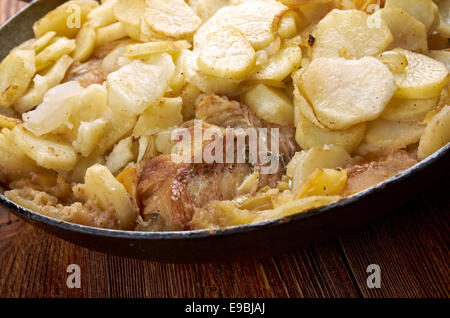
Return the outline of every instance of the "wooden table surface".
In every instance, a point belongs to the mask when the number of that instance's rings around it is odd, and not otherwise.
[[[449,238],[450,184],[448,175],[432,184],[427,191],[419,196],[414,196],[396,213],[374,225],[349,233],[338,238],[285,255],[242,263],[198,265],[174,265],[117,257],[88,250],[64,241],[31,226],[0,209],[0,297],[449,297],[450,276],[449,265]],[[81,289],[68,289],[66,284],[67,274],[66,269],[69,264],[78,264],[81,269]],[[368,275],[366,269],[369,264],[378,264],[381,269],[381,289],[369,289],[366,282]],[[3,21],[25,4],[14,0],[0,0],[0,20]]]

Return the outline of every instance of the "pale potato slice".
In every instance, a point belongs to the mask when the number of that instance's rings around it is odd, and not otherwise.
[[[0,176],[0,180],[3,182],[13,181],[11,180],[5,180],[2,178],[8,178],[15,179],[23,177],[29,177],[32,172],[38,172],[40,169],[36,166],[35,162],[24,154],[16,144],[10,130],[6,128],[0,129],[0,156],[1,160],[0,165],[2,172]]]
[[[43,101],[36,109],[23,114],[22,117],[24,121],[24,127],[35,135],[40,136],[46,134],[55,130],[63,125],[67,124],[70,116],[83,90],[77,81],[71,81],[54,87],[45,94]]]
[[[146,22],[154,32],[175,38],[185,38],[191,36],[200,26],[202,22],[200,18],[195,13],[186,3],[184,0],[146,0],[147,7],[144,18]]]
[[[294,84],[294,123],[296,127],[301,116],[305,117],[315,125],[316,127],[324,129],[327,128],[323,124],[319,122],[310,103],[302,96],[296,84]]]
[[[438,6],[431,0],[419,0],[421,1],[413,0],[386,0],[385,8],[400,8],[404,10],[421,22],[423,23],[428,31],[433,31],[439,24]]]
[[[119,222],[119,229],[130,230],[134,229],[138,212],[138,211],[125,187],[114,177],[107,167],[97,164],[87,169],[85,179],[84,191],[87,197],[96,202],[101,209],[106,209],[112,206],[114,209]]]
[[[150,105],[162,97],[166,91],[170,80],[174,73],[175,67],[170,56],[164,53],[167,57],[164,61],[165,64],[157,65],[159,64],[152,65],[136,60],[118,70],[108,75],[106,82],[108,94],[108,102],[111,108],[118,112],[124,113],[130,116],[139,115]]]
[[[450,0],[443,0],[438,3],[438,4],[440,20],[440,24],[437,29],[437,30],[441,36],[448,38],[450,37]]]
[[[313,147],[318,147],[326,145],[334,145],[342,147],[349,153],[353,153],[364,139],[366,131],[367,125],[366,123],[362,123],[345,130],[332,130],[320,128],[316,126],[308,119],[302,115],[301,115],[296,127],[296,140],[299,146],[303,149],[309,149]]]
[[[189,0],[188,3],[191,7],[202,20],[204,22],[208,20],[211,17],[220,9],[228,5],[229,5],[228,0]]]
[[[359,60],[348,60],[336,58],[316,58],[301,75],[300,88],[310,102],[317,118],[323,125],[331,129],[346,129],[357,124],[378,118],[396,91],[396,87],[393,75],[385,65],[375,58],[371,57],[365,57]]]
[[[94,43],[98,46],[107,43],[115,41],[127,37],[128,34],[126,30],[121,22],[116,22],[116,23],[106,26],[103,27],[96,30],[96,43]]]
[[[87,19],[87,16],[90,11],[98,6],[97,1],[89,0],[72,0],[64,3],[55,9],[49,12],[41,19],[34,23],[33,30],[36,37],[40,37],[50,31],[54,31],[59,36],[63,36],[71,38],[75,37],[81,27]]]
[[[128,43],[129,42],[123,42],[125,43],[121,43],[107,55],[104,58],[101,65],[101,68],[103,72],[106,76],[113,72],[114,72],[118,70],[123,66],[121,62],[122,58],[124,58],[126,51],[126,47]]]
[[[73,55],[74,60],[82,62],[88,59],[94,51],[96,43],[96,32],[93,26],[87,23],[83,26],[79,32],[76,37],[76,47],[75,51]]]
[[[296,193],[294,199],[299,199],[307,197],[316,196],[330,196],[339,195],[344,189],[346,185],[348,179],[347,170],[325,169],[316,169],[309,177],[300,187]]]
[[[291,100],[285,94],[281,89],[273,88],[263,84],[259,84],[242,95],[242,101],[250,107],[257,116],[269,122],[285,126],[291,126],[294,122],[294,108]]]
[[[104,134],[107,123],[105,119],[100,118],[91,122],[81,122],[77,134],[77,139],[72,144],[75,150],[83,156],[86,157],[90,156],[94,151]]]
[[[123,168],[129,163],[135,159],[135,155],[133,152],[133,146],[132,137],[129,137],[122,140],[116,144],[112,152],[107,156],[106,161],[106,165],[111,172],[114,173],[118,172],[119,170]]]
[[[430,99],[405,99],[393,98],[389,103],[383,112],[380,117],[384,119],[392,121],[405,122],[421,122],[425,119],[426,115],[436,107],[439,101],[439,97],[435,97]]]
[[[307,178],[317,169],[330,168],[332,169],[343,168],[350,164],[352,160],[350,156],[342,147],[334,146],[325,146],[323,147],[313,147],[306,151],[302,151],[295,170],[293,179],[292,192],[297,193],[300,187]]]
[[[321,57],[340,57],[339,51],[345,50],[351,58],[359,59],[365,56],[376,55],[384,51],[393,41],[393,37],[386,22],[382,19],[375,16],[370,16],[363,12],[358,10],[333,10],[324,18],[319,22],[315,39],[312,58],[315,59]]]
[[[447,145],[450,141],[450,106],[446,105],[438,114],[435,115],[427,125],[423,134],[420,140],[418,151],[418,157],[420,161],[431,155],[443,147]]]
[[[133,133],[133,137],[140,137],[144,135],[147,135],[179,125],[183,122],[182,109],[182,100],[181,96],[176,98],[164,98],[147,108],[143,114],[139,118],[135,126]]]
[[[202,73],[199,69],[198,64],[198,54],[188,50],[184,50],[179,58],[181,59],[180,63],[182,63],[183,67],[183,73],[187,82],[194,86],[204,93],[211,93],[223,95],[233,96],[238,90],[240,81],[223,78],[220,78]]]
[[[198,59],[198,66],[201,72],[205,74],[222,78],[237,79],[242,79],[249,73],[255,64],[256,60],[256,55],[254,49],[241,32],[234,28],[224,28],[223,30],[208,34],[205,45],[201,49]]]
[[[145,0],[118,0],[113,6],[113,11],[115,16],[117,20],[121,22],[129,37],[133,38],[134,40],[141,41],[141,22],[143,21],[143,17],[145,13],[146,5]]]
[[[27,89],[36,71],[35,64],[35,53],[31,50],[14,50],[0,63],[0,107],[9,107],[21,97]]]
[[[373,16],[382,18],[387,24],[394,38],[393,42],[389,45],[387,49],[402,48],[411,51],[421,53],[427,53],[428,49],[427,36],[427,30],[424,24],[419,21],[405,11],[399,8],[383,8],[374,13]]]
[[[145,43],[131,44],[126,47],[125,56],[131,59],[141,59],[150,57],[152,54],[168,52],[173,53],[188,49],[190,49],[192,45],[188,42],[184,40],[180,40],[178,41],[162,41]]]
[[[0,113],[0,129],[2,128],[6,128],[11,129],[18,125],[22,123],[22,120],[21,120],[17,118],[8,116]]]
[[[75,151],[71,146],[49,138],[37,137],[25,129],[22,125],[17,125],[12,131],[13,138],[15,143],[20,150],[42,167],[58,171],[70,171],[75,167],[77,160],[77,156]]]
[[[17,101],[14,105],[14,109],[19,113],[23,113],[32,109],[38,105],[43,101],[45,93],[50,89],[54,87],[60,83],[63,79],[66,72],[72,63],[73,60],[70,56],[66,55],[60,59],[49,69],[45,72],[42,76],[37,74],[33,80],[33,85],[29,89],[25,95]]]
[[[433,51],[429,51],[428,56],[446,65],[448,71],[449,70],[450,72],[450,50],[431,50]]]
[[[54,63],[63,56],[71,53],[76,49],[76,45],[75,40],[70,39],[66,38],[57,38],[54,42],[41,51],[40,53],[36,55],[36,71],[40,71],[44,69]]]
[[[404,123],[388,121],[383,119],[379,119],[368,124],[364,148],[369,150],[369,152],[391,151],[404,148],[409,145],[418,142],[424,130],[424,125],[417,123]]]
[[[295,71],[301,66],[302,62],[302,52],[299,46],[287,46],[280,49],[277,53],[270,57],[267,63],[263,65],[260,69],[250,75],[249,78],[251,80],[265,80],[282,81],[290,74]]]
[[[198,98],[202,93],[202,91],[195,86],[189,83],[187,83],[182,89],[180,93],[180,95],[182,98],[183,103],[182,108],[182,112],[184,121],[187,121],[195,118],[195,108],[196,102]]]
[[[56,32],[52,31],[49,31],[42,36],[35,40],[31,47],[31,48],[35,50],[36,53],[38,53],[43,49],[53,40],[56,35]]]
[[[284,5],[274,0],[267,0],[263,1],[247,1],[235,6],[231,6],[225,7],[219,10],[205,23],[199,28],[194,37],[194,47],[201,48],[206,42],[207,35],[218,31],[223,28],[228,27],[234,27],[244,34],[255,50],[259,50],[265,48],[275,39],[273,31],[273,22],[276,16],[288,8]]]
[[[111,0],[113,1],[108,1],[104,4],[90,11],[87,17],[88,18],[88,22],[92,27],[97,28],[112,24],[116,22],[117,20],[114,13],[113,7],[119,0]]]
[[[399,73],[394,73],[395,81],[398,87],[395,96],[399,98],[412,99],[426,99],[435,97],[440,95],[442,89],[448,82],[448,71],[445,65],[427,56],[401,49],[397,49],[393,52],[398,52],[406,57],[408,61],[408,64],[404,71]]]

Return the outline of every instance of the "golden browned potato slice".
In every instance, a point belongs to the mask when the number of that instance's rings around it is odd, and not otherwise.
[[[393,122],[382,119],[377,120],[369,123],[366,136],[365,143],[362,147],[370,152],[388,151],[400,149],[404,148],[419,141],[424,129],[424,125],[417,123],[410,123],[406,122],[402,123],[398,122]]]
[[[14,50],[0,63],[0,107],[9,107],[23,95],[28,87],[36,71],[35,62],[35,52],[31,50]]]
[[[349,154],[353,153],[364,139],[366,131],[367,124],[365,123],[358,124],[346,130],[331,130],[317,127],[312,122],[302,115],[301,115],[296,127],[296,140],[299,146],[303,149],[308,149],[314,147],[318,147],[326,145],[334,145],[343,147]]]
[[[393,75],[386,66],[377,59],[372,57],[365,57],[359,60],[348,60],[337,58],[319,58],[314,60],[301,76],[300,87],[301,91],[305,93],[305,97],[310,101],[318,120],[325,126],[331,129],[347,129],[359,123],[377,119],[396,91],[396,87]]]
[[[263,84],[258,84],[244,94],[242,99],[255,113],[259,117],[271,123],[288,126],[293,125],[294,119],[294,108],[292,102],[281,89],[273,88]]]
[[[98,46],[106,43],[115,41],[127,37],[127,32],[122,23],[120,22],[116,22],[116,23],[100,28],[96,30],[96,45]]]
[[[76,49],[76,45],[75,40],[70,39],[66,38],[57,38],[54,42],[41,51],[36,57],[36,71],[40,71],[44,69],[54,63],[60,58],[65,55],[72,53]]]
[[[146,22],[154,32],[170,37],[177,38],[185,38],[191,36],[200,26],[202,21],[186,3],[184,0],[146,0],[147,7],[144,18]]]
[[[46,14],[45,16],[36,22],[33,26],[34,33],[36,37],[40,37],[50,31],[54,31],[59,36],[65,36],[71,38],[75,37],[81,27],[87,19],[87,16],[90,11],[98,6],[98,2],[91,0],[72,0],[66,2],[60,6]]]
[[[446,65],[447,68],[450,72],[450,50],[431,50],[433,51],[429,51],[428,56]]]
[[[415,53],[401,49],[396,49],[394,51],[405,56],[407,58],[408,64],[403,72],[393,72],[398,89],[395,97],[409,99],[426,99],[435,97],[440,95],[442,88],[446,86],[448,82],[448,71],[446,65],[422,54]]]
[[[107,156],[106,161],[106,165],[111,172],[114,173],[118,172],[119,170],[123,168],[128,164],[136,158],[135,154],[133,150],[133,142],[132,137],[128,137],[124,139],[117,143],[114,147],[111,153]]]
[[[324,57],[339,57],[343,49],[349,57],[358,59],[365,56],[376,55],[384,51],[393,41],[393,37],[386,22],[382,19],[380,19],[375,16],[371,16],[359,10],[334,10],[319,22],[317,28],[317,32],[313,49],[313,59]]]
[[[132,201],[126,189],[112,174],[107,167],[98,164],[87,169],[85,179],[84,191],[87,197],[96,202],[101,209],[106,209],[112,206],[114,209],[119,222],[119,227],[122,229],[126,229],[130,230],[134,228],[138,210]]]
[[[198,67],[202,73],[222,78],[237,79],[242,79],[249,73],[255,64],[256,60],[256,55],[254,50],[249,42],[241,32],[234,28],[228,27],[217,32],[211,33],[207,36],[205,45],[201,49],[198,59]]]
[[[394,39],[387,49],[402,48],[411,51],[421,53],[427,53],[428,49],[427,36],[427,31],[425,25],[403,10],[399,8],[384,8],[377,11],[373,16],[380,17],[387,23]]]
[[[380,117],[384,119],[392,121],[405,122],[419,122],[423,121],[428,113],[434,109],[437,105],[439,101],[439,97],[428,99],[405,99],[393,98],[389,103],[383,112]]]
[[[76,48],[72,58],[76,61],[80,61],[82,62],[89,59],[95,48],[96,42],[96,32],[94,28],[90,24],[86,23],[81,29],[79,33],[77,34],[76,39]]]
[[[22,123],[22,120],[12,117],[0,113],[0,129],[2,128],[6,128],[11,129],[15,127],[17,125]]]
[[[413,0],[386,0],[385,7],[388,8],[400,8],[404,10],[410,14],[423,23],[428,31],[433,31],[439,24],[439,19],[438,8],[436,4],[431,0],[419,0],[421,1]]]
[[[339,195],[344,189],[346,185],[348,177],[346,170],[326,169],[316,169],[310,176],[301,186],[295,195],[295,199],[299,199],[307,197],[316,196],[328,196]]]
[[[166,53],[162,53],[158,62],[152,65],[136,60],[131,63],[108,75],[106,83],[108,95],[108,102],[111,108],[118,112],[121,112],[130,116],[140,115],[145,109],[164,95],[168,87],[168,83],[174,74],[175,68],[171,56]]]
[[[133,134],[134,137],[139,137],[179,125],[183,122],[182,109],[182,100],[181,96],[176,98],[164,98],[158,101],[153,105],[150,106],[139,118],[134,129]]]
[[[171,53],[175,53],[183,50],[190,49],[192,45],[188,41],[184,40],[177,41],[163,41],[151,42],[145,43],[131,44],[126,47],[126,51],[125,56],[131,59],[140,59],[147,58],[152,54],[168,52]]]
[[[17,125],[12,131],[12,135],[16,144],[22,152],[35,161],[40,166],[48,169],[52,169],[58,171],[70,171],[75,167],[77,160],[77,156],[75,150],[69,145],[47,137],[37,137],[25,129],[22,125]]]
[[[128,36],[140,42],[141,38],[141,22],[143,21],[143,17],[145,13],[146,5],[145,0],[118,0],[113,7],[113,11],[115,16],[122,24],[128,35]]]
[[[105,119],[100,118],[90,122],[81,122],[77,132],[77,139],[73,143],[75,150],[83,156],[86,157],[90,156],[92,154],[102,138],[103,138],[107,123]]]
[[[427,125],[423,134],[420,140],[418,151],[418,157],[420,161],[431,155],[443,147],[447,145],[450,141],[450,106],[446,105],[438,114],[435,115]]]

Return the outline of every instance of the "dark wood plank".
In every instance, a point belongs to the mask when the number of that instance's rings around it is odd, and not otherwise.
[[[450,272],[449,235],[450,231],[449,220],[450,202],[448,198],[450,187],[449,176],[439,180],[424,193],[411,199],[399,212],[378,225],[343,236],[340,240],[342,247],[362,294],[367,297],[450,297]],[[382,289],[367,289],[366,279],[368,275],[365,270],[369,264],[377,264],[381,267]]]

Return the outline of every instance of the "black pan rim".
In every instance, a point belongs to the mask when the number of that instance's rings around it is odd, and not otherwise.
[[[170,240],[203,239],[241,234],[276,227],[286,223],[299,222],[307,218],[319,217],[326,213],[331,213],[345,207],[349,207],[358,201],[381,192],[388,191],[394,185],[402,182],[413,177],[420,172],[429,168],[439,161],[450,155],[450,144],[447,145],[432,155],[398,175],[387,180],[375,186],[344,199],[317,209],[310,210],[290,216],[286,217],[222,229],[212,229],[189,231],[155,232],[149,232],[129,231],[106,229],[87,226],[62,221],[52,218],[43,215],[25,208],[9,200],[0,193],[0,205],[25,220],[47,225],[53,227],[66,231],[93,236],[147,241]],[[31,3],[20,10],[11,17],[0,27],[0,32],[11,21],[38,2],[40,0],[32,0]]]

